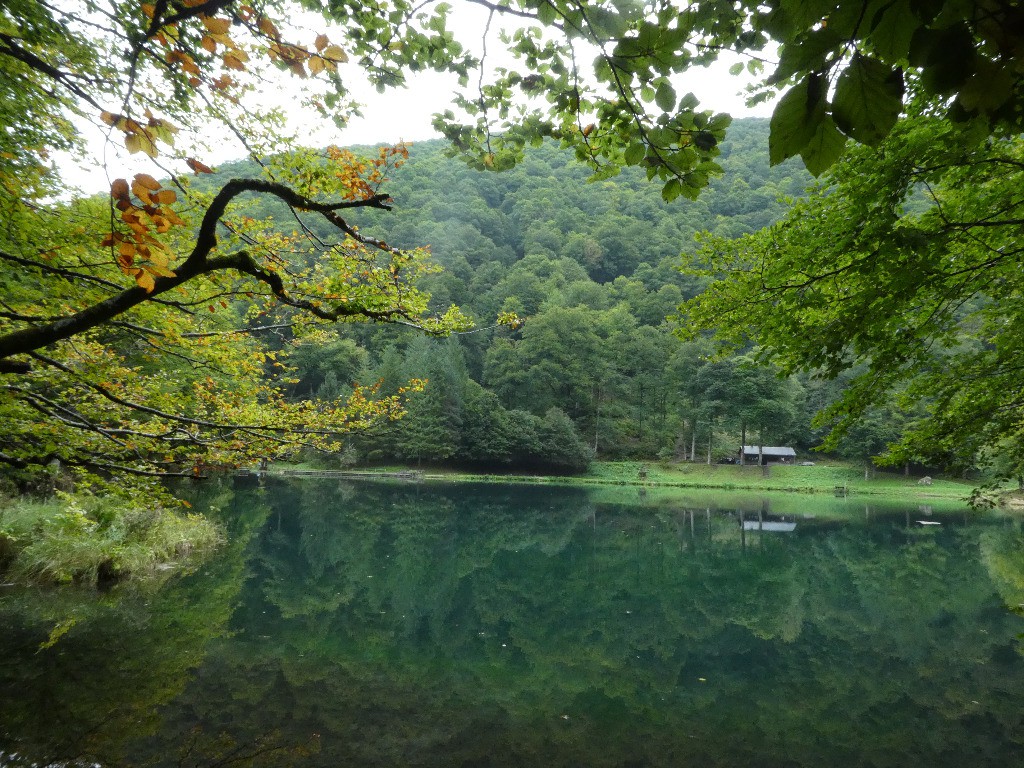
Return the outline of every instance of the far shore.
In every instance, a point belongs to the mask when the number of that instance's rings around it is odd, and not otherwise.
[[[883,496],[921,503],[931,500],[967,501],[978,484],[974,481],[871,470],[866,477],[863,467],[839,461],[822,461],[809,466],[778,464],[766,466],[713,465],[680,462],[598,461],[585,473],[574,475],[475,472],[437,467],[399,466],[329,468],[318,465],[278,463],[271,464],[267,471],[272,475],[338,477],[415,481],[486,482],[580,486],[632,486],[639,489],[756,491],[851,496]]]

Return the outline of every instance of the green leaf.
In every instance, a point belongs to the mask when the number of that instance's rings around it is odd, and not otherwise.
[[[664,186],[662,190],[662,198],[667,202],[671,202],[678,198],[683,191],[683,186],[679,179],[673,176]]]
[[[681,111],[684,110],[692,110],[700,104],[699,99],[691,92],[683,96],[677,108]]]
[[[824,68],[827,55],[845,42],[828,26],[814,31],[783,46],[781,50],[779,64],[775,71],[767,80],[767,84],[777,84],[794,75],[809,72],[820,71]]]
[[[888,61],[899,61],[908,59],[910,54],[911,41],[921,22],[915,15],[911,7],[911,0],[894,0],[878,13],[872,26],[871,35],[874,52],[881,58]]]
[[[993,110],[998,108],[1012,96],[1015,84],[1015,77],[1006,68],[982,59],[978,64],[977,70],[960,89],[959,100],[964,108],[971,111],[982,110]]]
[[[820,79],[817,75],[812,74],[786,92],[775,108],[770,122],[769,153],[770,164],[775,165],[800,153],[814,136],[819,124],[825,116],[824,94]]]
[[[637,165],[644,159],[646,152],[646,147],[641,141],[630,145],[625,151],[624,156],[624,160],[627,165]]]
[[[666,79],[661,79],[656,87],[655,102],[659,108],[666,112],[672,111],[676,103],[676,93],[670,82]]]
[[[904,90],[902,70],[892,69],[877,60],[857,54],[837,80],[832,113],[838,128],[858,142],[870,145],[876,144],[888,134],[898,118],[902,108],[902,98]]]
[[[605,40],[619,38],[626,30],[626,20],[618,13],[596,6],[592,6],[587,9],[586,17],[589,21],[591,29],[597,37]]]
[[[812,138],[800,153],[805,165],[810,173],[817,176],[826,170],[842,155],[847,139],[837,128],[832,118],[826,115],[820,122]]]
[[[538,20],[545,25],[550,25],[554,23],[557,18],[557,12],[553,4],[545,2],[539,4],[536,10]]]

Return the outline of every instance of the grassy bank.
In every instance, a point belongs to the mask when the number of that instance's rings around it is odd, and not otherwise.
[[[182,566],[219,545],[224,537],[217,525],[201,515],[184,515],[158,505],[147,507],[129,506],[120,501],[87,496],[60,495],[43,501],[28,499],[0,500],[0,569],[12,578],[65,583],[96,584],[146,575]]]
[[[884,496],[926,503],[930,500],[965,500],[975,486],[967,481],[932,477],[930,484],[921,484],[921,478],[886,472],[874,472],[865,480],[863,467],[837,462],[821,462],[811,466],[773,465],[769,467],[626,461],[622,462],[594,462],[587,473],[570,477],[534,475],[479,474],[434,468],[420,470],[424,479],[533,483],[596,486],[633,486],[645,488],[650,493],[683,489],[715,489],[719,490],[833,494],[842,488],[848,496]],[[352,474],[385,475],[410,471],[409,467],[393,466],[362,470],[351,469]]]

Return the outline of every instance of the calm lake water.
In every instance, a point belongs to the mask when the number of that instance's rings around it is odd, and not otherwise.
[[[0,765],[266,766],[957,766],[1016,766],[1024,763],[1024,620],[1010,609],[1024,603],[1024,536],[1020,522],[1002,516],[807,497],[735,500],[697,495],[655,504],[633,489],[608,491],[501,486],[396,485],[309,480],[230,487],[228,482],[203,491],[231,532],[231,544],[203,569],[155,588],[127,584],[107,593],[0,589]]]

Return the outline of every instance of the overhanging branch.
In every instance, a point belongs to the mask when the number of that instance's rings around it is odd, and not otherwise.
[[[391,209],[389,195],[379,194],[359,200],[324,203],[311,200],[280,183],[257,179],[236,179],[228,182],[213,199],[203,218],[192,251],[173,277],[158,277],[151,292],[137,286],[125,290],[76,313],[0,336],[0,361],[9,366],[0,368],[0,373],[16,372],[9,367],[27,365],[3,360],[10,357],[31,352],[76,335],[109,321],[135,307],[204,274],[234,269],[266,284],[280,301],[326,320],[336,320],[344,317],[361,316],[384,321],[412,323],[412,318],[400,310],[374,311],[353,307],[326,309],[312,302],[291,297],[287,292],[280,276],[264,269],[246,252],[210,259],[210,254],[217,246],[217,227],[232,200],[247,192],[269,194],[298,209],[318,213],[337,228],[358,241],[391,253],[391,246],[362,236],[337,213],[341,210],[359,208]]]

